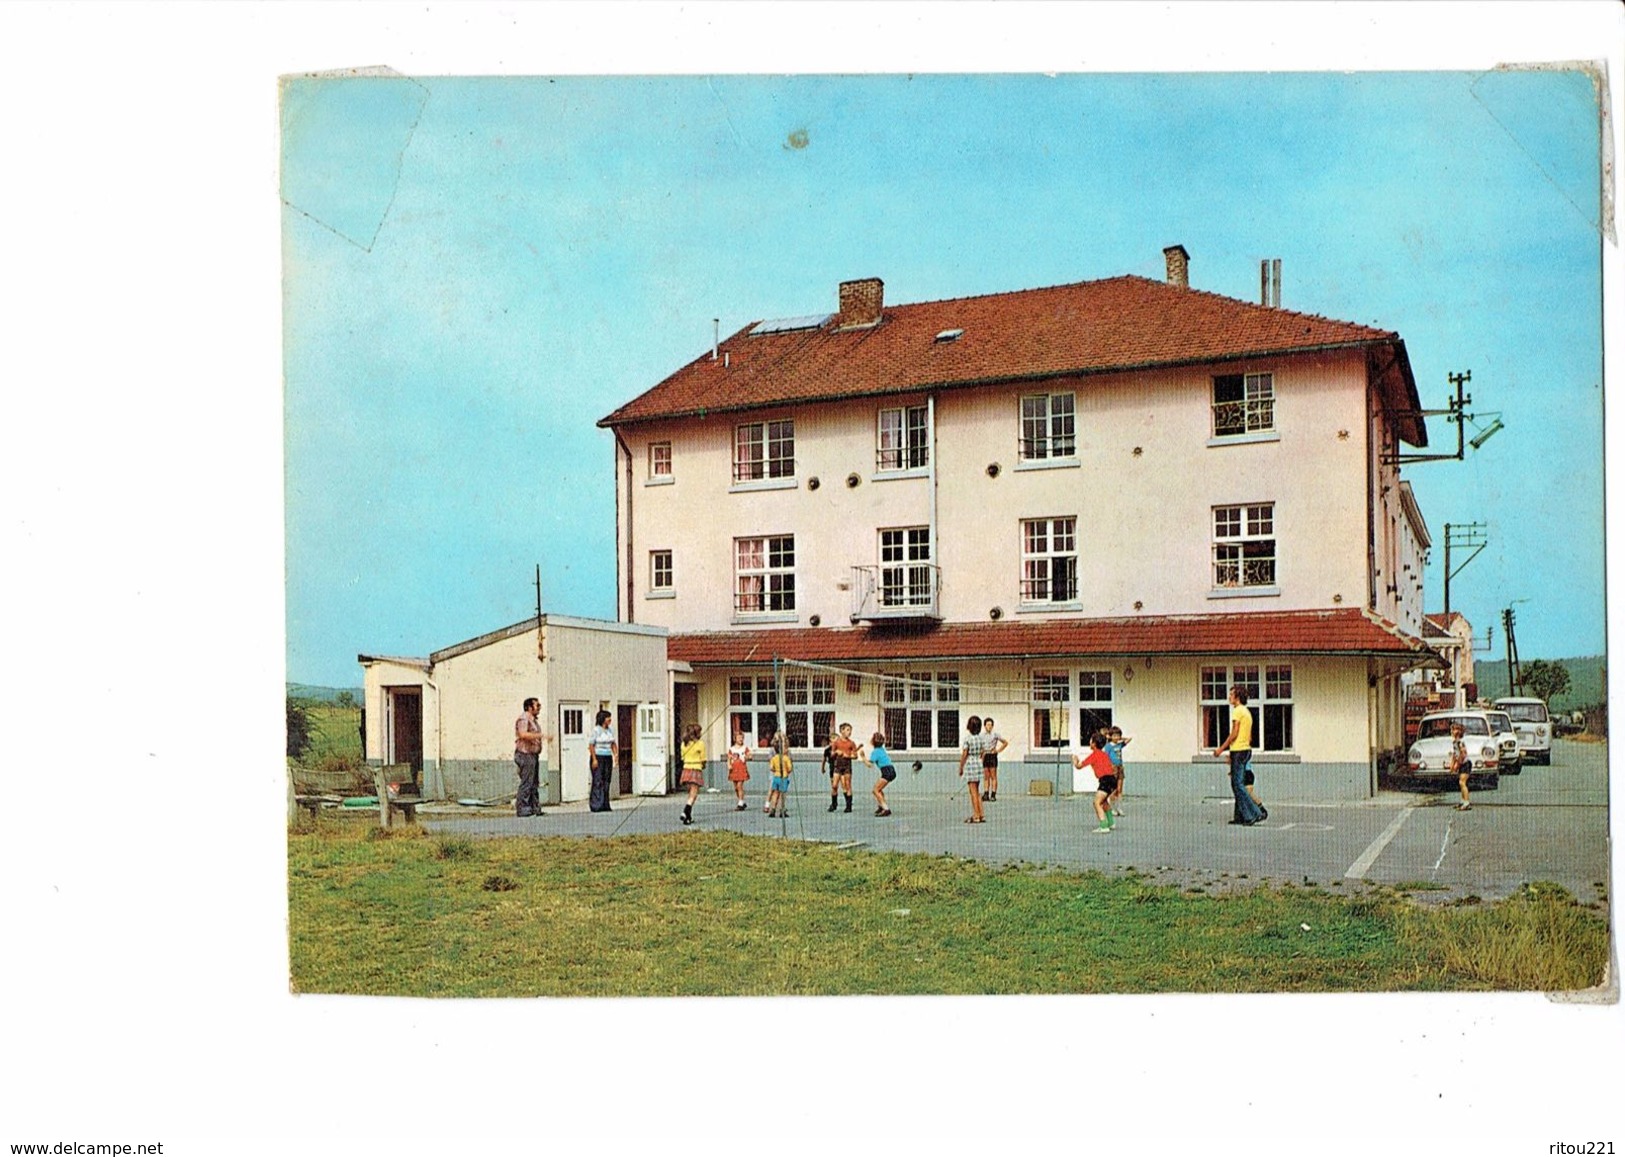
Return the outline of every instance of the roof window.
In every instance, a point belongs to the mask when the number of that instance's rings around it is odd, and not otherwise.
[[[947,343],[955,341],[964,333],[963,329],[959,328],[953,328],[941,331],[935,335],[934,341],[937,343]]]
[[[835,316],[827,312],[826,314],[814,315],[764,320],[749,330],[749,336],[789,332],[820,328]]]

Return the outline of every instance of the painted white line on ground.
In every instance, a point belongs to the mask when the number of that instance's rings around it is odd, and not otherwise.
[[[1345,872],[1345,878],[1352,879],[1362,878],[1395,835],[1411,813],[1413,807],[1405,807],[1400,813]]]
[[[1449,842],[1451,832],[1453,825],[1453,819],[1447,821],[1447,825],[1439,856],[1434,865],[1432,870],[1436,874],[1445,857]]]

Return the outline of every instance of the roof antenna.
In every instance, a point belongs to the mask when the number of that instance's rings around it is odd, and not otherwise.
[[[720,318],[713,318],[713,347],[711,355],[711,360],[716,361],[718,356],[719,334]]]

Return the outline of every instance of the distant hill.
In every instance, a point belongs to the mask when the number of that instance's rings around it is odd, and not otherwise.
[[[335,701],[341,692],[348,692],[358,704],[362,700],[363,689],[359,687],[349,688],[336,688],[288,682],[286,686],[286,695],[290,697],[325,702]]]
[[[1603,702],[1606,695],[1603,676],[1607,656],[1588,656],[1553,660],[1566,668],[1570,676],[1571,690],[1566,694],[1558,697],[1549,705],[1553,710],[1566,711],[1589,706]],[[1474,673],[1481,698],[1491,699],[1509,694],[1505,659],[1491,661],[1474,659]],[[1536,656],[1527,658],[1520,656],[1520,663],[1526,663]]]

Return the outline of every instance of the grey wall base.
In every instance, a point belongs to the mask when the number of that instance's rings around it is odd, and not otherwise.
[[[1371,770],[1365,763],[1255,763],[1256,792],[1265,802],[1302,803],[1349,802],[1371,798]],[[1126,765],[1125,795],[1187,799],[1229,795],[1228,763],[1218,760],[1195,763],[1136,763],[1131,760]],[[965,794],[967,782],[957,775],[958,760],[923,760],[920,772],[911,771],[912,759],[894,755],[899,776],[886,791],[898,797]],[[1001,761],[999,776],[1001,799],[1027,795],[1033,779],[1050,782],[1054,798],[1073,795],[1073,770],[1070,762]],[[828,795],[829,782],[812,760],[797,760],[791,794],[799,796]],[[852,777],[854,795],[867,798],[877,774],[872,768],[859,764]],[[746,790],[751,797],[765,796],[768,779],[754,768]],[[731,788],[724,776],[716,777],[724,792]]]

